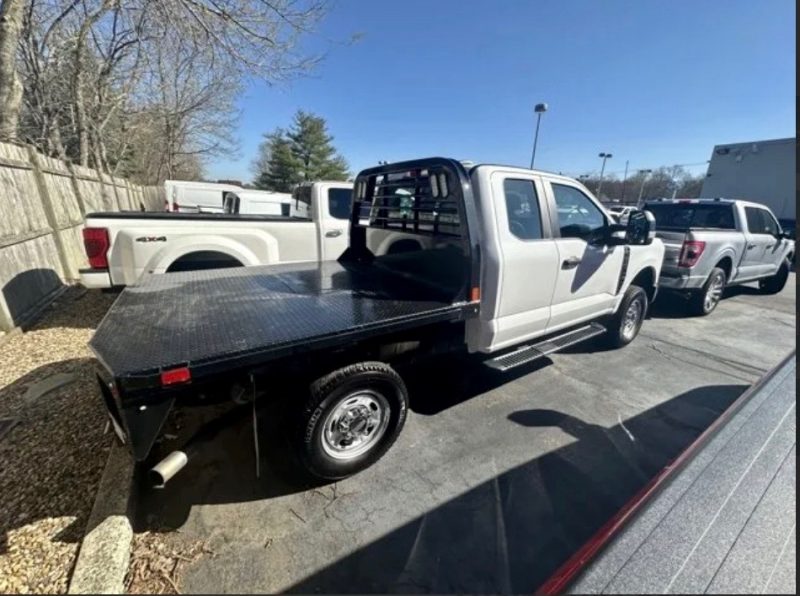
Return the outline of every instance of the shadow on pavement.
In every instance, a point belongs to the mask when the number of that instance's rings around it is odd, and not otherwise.
[[[714,385],[693,389],[627,420],[607,427],[589,423],[555,410],[527,409],[510,413],[509,420],[529,429],[533,449],[541,428],[556,428],[573,438],[570,443],[492,478],[335,562],[319,561],[328,566],[289,587],[291,592],[532,592],[652,477],[679,454],[745,390],[747,385]],[[206,449],[163,489],[142,491],[136,530],[170,531],[184,524],[193,505],[264,501],[259,507],[265,507],[270,499],[315,488],[292,477],[291,470],[296,468],[279,428],[279,416],[262,416],[261,479],[255,479],[251,419],[222,432],[214,449]],[[467,372],[454,362],[450,371],[437,378],[416,406],[425,416],[433,414],[510,379],[485,372]],[[441,400],[444,387],[459,397]],[[206,573],[215,574],[212,560]],[[342,538],[320,537],[323,542]],[[420,368],[419,377],[429,374]]]
[[[592,424],[553,410],[530,409],[513,412],[508,418],[534,432],[541,428],[557,427],[575,439],[572,443],[494,477],[292,586],[289,591],[302,593],[325,592],[355,593],[360,592],[533,592],[655,474],[668,464],[747,388],[743,385],[718,385],[695,389],[609,428]]]
[[[169,531],[180,527],[186,522],[192,506],[198,504],[245,502],[278,497],[316,488],[324,484],[304,477],[287,441],[285,423],[287,416],[284,405],[261,406],[258,420],[261,479],[255,477],[256,462],[253,441],[252,415],[220,431],[213,443],[205,446],[194,456],[183,470],[162,489],[152,489],[146,477],[145,471],[191,435],[185,428],[196,428],[219,415],[220,409],[209,408],[202,412],[194,411],[181,413],[187,418],[167,423],[180,426],[175,433],[182,435],[171,441],[159,441],[147,463],[138,468],[140,504],[137,508],[136,530]],[[479,395],[551,364],[551,360],[546,358],[503,374],[484,367],[476,358],[449,355],[438,357],[402,372],[411,396],[410,409],[420,415],[431,416]],[[166,435],[172,434],[172,429],[167,428]]]

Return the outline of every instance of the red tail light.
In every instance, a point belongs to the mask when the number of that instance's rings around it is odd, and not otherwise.
[[[108,264],[107,253],[110,247],[110,242],[107,228],[94,228],[88,227],[83,229],[83,237],[85,250],[90,266],[95,269],[108,269]]]
[[[703,253],[706,245],[706,243],[702,241],[685,241],[683,244],[680,255],[679,266],[689,268],[694,267]]]
[[[161,372],[160,378],[162,386],[164,386],[187,382],[191,380],[191,374],[188,367],[181,367]]]

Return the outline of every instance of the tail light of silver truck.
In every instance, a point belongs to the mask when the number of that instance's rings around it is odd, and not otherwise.
[[[706,243],[703,241],[687,241],[689,240],[683,242],[678,265],[681,267],[690,268],[695,266],[705,250]]]
[[[107,228],[97,228],[87,227],[83,229],[83,238],[85,250],[90,266],[94,269],[108,269],[108,261],[107,254],[110,247],[110,240]]]

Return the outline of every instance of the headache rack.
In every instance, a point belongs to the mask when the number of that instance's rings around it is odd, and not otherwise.
[[[443,165],[427,165],[399,171],[390,171],[374,173],[357,182],[355,192],[358,220],[355,224],[386,229],[395,229],[423,235],[438,235],[458,237],[462,235],[462,211],[463,195],[457,191],[459,182],[448,168]]]
[[[455,159],[435,157],[383,165],[362,171],[354,181],[353,206],[350,227],[350,246],[341,260],[374,261],[398,271],[403,256],[382,252],[387,238],[394,237],[399,241],[394,246],[405,249],[416,246],[421,250],[413,267],[414,271],[424,277],[439,273],[432,271],[426,274],[422,262],[426,262],[433,269],[443,252],[457,247],[461,254],[459,260],[446,267],[450,273],[456,272],[460,277],[459,290],[453,294],[453,300],[476,301],[479,295],[480,261],[479,228],[469,175],[463,165]]]

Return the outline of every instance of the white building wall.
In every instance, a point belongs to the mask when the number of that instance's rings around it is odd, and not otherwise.
[[[706,178],[702,190],[702,197],[719,197],[749,200],[762,203],[770,207],[779,219],[796,219],[796,138],[781,139],[721,145],[714,146]]]

